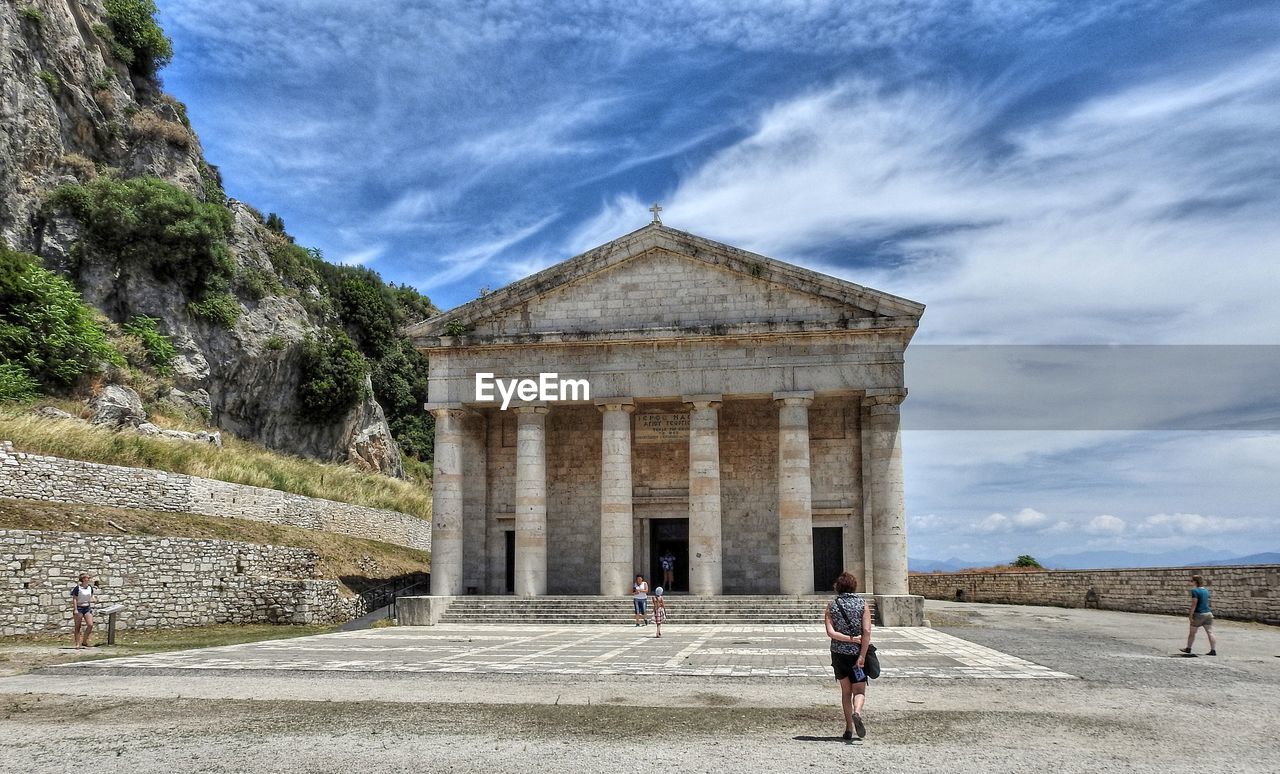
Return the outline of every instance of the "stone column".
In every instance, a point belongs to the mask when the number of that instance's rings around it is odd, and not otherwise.
[[[814,577],[812,534],[812,492],[809,437],[808,407],[813,401],[813,391],[777,392],[773,394],[779,413],[778,465],[779,573],[781,593],[789,595],[813,594]]]
[[[723,590],[722,575],[723,571],[718,426],[718,411],[721,401],[721,395],[698,395],[681,398],[690,408],[689,439],[689,519],[690,593],[697,595],[720,595]]]
[[[437,406],[431,408],[435,421],[435,453],[433,479],[433,514],[431,534],[431,593],[436,596],[459,595],[463,590],[463,425],[467,412],[459,406]]]
[[[864,483],[871,526],[873,592],[877,595],[909,595],[905,515],[900,431],[900,403],[905,397],[905,390],[872,391],[862,400],[862,440],[865,460]]]
[[[612,596],[626,593],[632,580],[634,547],[633,530],[632,445],[631,414],[635,408],[632,398],[598,398],[595,402],[602,415],[601,507],[600,512],[600,595]]]
[[[547,406],[529,405],[515,408],[517,417],[515,522],[515,594],[519,596],[546,595],[547,583],[546,501],[546,453],[545,442]]]

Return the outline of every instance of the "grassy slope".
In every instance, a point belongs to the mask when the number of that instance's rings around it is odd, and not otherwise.
[[[21,451],[129,467],[149,468],[280,490],[297,494],[398,511],[431,519],[431,491],[425,482],[407,481],[360,471],[350,466],[326,464],[278,453],[224,434],[222,450],[210,445],[109,430],[73,420],[52,420],[33,415],[27,406],[0,406],[0,440],[10,440]]]
[[[320,556],[319,570],[324,577],[335,578],[351,575],[372,578],[387,578],[429,570],[429,552],[342,535],[239,519],[21,500],[0,499],[0,529],[29,529],[115,535],[125,534],[218,539],[299,547],[316,551]]]

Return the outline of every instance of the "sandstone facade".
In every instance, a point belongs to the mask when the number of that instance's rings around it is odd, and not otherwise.
[[[897,406],[905,396],[903,354],[924,308],[916,303],[655,224],[410,328],[410,335],[431,360],[430,407],[437,415],[433,593],[622,594],[638,572],[659,586],[658,554],[672,549],[680,566],[675,590],[703,594],[804,594],[827,591],[841,568],[852,569],[875,594],[908,594]],[[475,393],[477,372],[512,380],[547,373],[590,382],[590,397],[543,403],[518,399],[509,411]]]
[[[1148,568],[1093,570],[1061,570],[1008,573],[953,573],[917,574],[910,577],[910,591],[926,598],[977,602],[1095,608],[1135,612],[1186,615],[1190,609],[1189,578],[1192,573],[1202,574],[1211,592],[1211,604],[1215,617],[1257,621],[1280,625],[1280,565],[1256,565],[1252,566],[1216,566],[1201,568]]]
[[[343,534],[424,550],[430,550],[430,523],[409,514],[308,497],[280,491],[149,469],[123,467],[16,452],[10,442],[0,442],[0,497],[65,502],[248,519]]]

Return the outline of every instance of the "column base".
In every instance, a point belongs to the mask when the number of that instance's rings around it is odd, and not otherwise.
[[[880,626],[891,627],[915,627],[924,626],[924,597],[917,595],[883,595],[875,594],[874,598]]]

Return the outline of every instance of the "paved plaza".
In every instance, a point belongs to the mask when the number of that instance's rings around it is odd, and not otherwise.
[[[828,677],[831,671],[828,644],[818,625],[734,625],[666,626],[662,639],[654,638],[654,627],[514,625],[453,625],[427,627],[386,628],[80,663],[67,669],[118,671],[136,669],[310,671],[333,672],[541,674],[548,675],[644,675],[752,677]],[[884,668],[882,678],[971,678],[1068,679],[1073,676],[928,628],[876,628],[875,641]]]
[[[1280,709],[1280,628],[1221,621],[1218,658],[1181,658],[1185,617],[930,601],[927,608],[935,629],[876,629],[886,674],[867,688],[868,738],[846,742],[820,626],[667,626],[660,641],[649,626],[450,626],[375,630],[86,662],[0,678],[0,772],[249,772],[513,772],[721,772],[872,771],[894,774],[1051,771],[1055,774],[1237,772],[1276,772],[1280,751],[1274,729]]]

